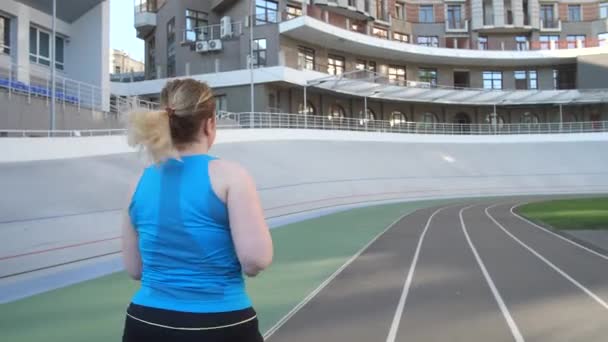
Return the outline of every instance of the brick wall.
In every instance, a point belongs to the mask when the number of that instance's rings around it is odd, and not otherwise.
[[[395,8],[396,0],[388,0],[387,3],[388,9],[388,13],[389,17],[395,17]]]
[[[406,2],[407,21],[411,22],[415,22],[414,23],[419,21],[419,8],[417,4],[407,3]]]
[[[582,17],[584,21],[588,21],[597,20],[599,16],[599,3],[592,3],[588,4],[582,4]]]
[[[562,3],[558,4],[558,18],[562,20],[563,21],[568,21],[568,4],[565,4]]]
[[[332,12],[330,10],[329,15],[329,23],[335,26],[342,28],[346,28],[346,17],[340,15]]]
[[[434,6],[434,10],[435,22],[444,22],[445,20],[444,4],[435,4]]]

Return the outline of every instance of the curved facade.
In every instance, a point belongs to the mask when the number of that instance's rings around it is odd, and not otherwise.
[[[202,79],[214,79],[223,73],[230,74],[247,69],[249,49],[249,29],[253,27],[253,63],[257,74],[282,68],[301,72],[282,72],[298,76],[262,81],[263,77],[256,78],[255,111],[305,113],[303,87],[307,87],[306,102],[310,115],[339,116],[373,119],[439,122],[485,123],[490,113],[504,123],[608,120],[608,97],[605,89],[593,94],[591,101],[582,100],[585,90],[607,88],[604,80],[608,78],[608,3],[596,0],[563,1],[513,0],[322,0],[311,1],[256,0],[253,19],[249,18],[249,1],[178,1],[146,1],[147,14],[154,13],[155,27],[145,26],[137,34],[146,41],[146,71],[148,79],[162,79],[175,76],[196,75]],[[243,72],[241,80],[228,87],[216,86],[219,110],[249,112],[249,80]],[[375,86],[381,80],[392,87],[390,93]],[[364,82],[355,83],[356,70],[363,70]],[[158,81],[157,89],[145,93],[153,100],[163,83]],[[452,97],[463,101],[442,101],[448,89]],[[564,90],[580,90],[582,95],[573,96]],[[338,81],[328,82],[325,76],[334,76]],[[214,40],[215,49],[206,48]]]

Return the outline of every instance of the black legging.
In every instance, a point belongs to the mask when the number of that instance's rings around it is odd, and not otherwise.
[[[123,335],[123,342],[202,342],[263,342],[263,338],[259,331],[257,318],[253,318],[257,314],[252,308],[236,311],[220,313],[191,313],[166,310],[147,307],[131,304],[127,310],[127,315]],[[200,330],[200,328],[222,327],[230,325],[231,326],[216,329]],[[199,330],[173,329],[174,328],[199,328]]]

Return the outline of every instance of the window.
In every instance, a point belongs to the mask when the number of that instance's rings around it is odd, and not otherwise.
[[[483,36],[479,36],[478,39],[478,49],[481,50],[488,50],[488,38]]]
[[[537,72],[533,70],[533,71],[514,71],[515,83],[515,88],[519,90],[538,89],[537,76]]]
[[[437,47],[439,46],[438,41],[438,37],[436,36],[418,36],[417,39],[417,44],[420,45],[431,47]]]
[[[377,71],[377,66],[376,62],[372,61],[371,60],[368,64],[368,70],[371,72],[376,73]]]
[[[490,124],[500,127],[498,128],[502,128],[504,125],[505,121],[502,115],[498,115],[494,113],[489,113],[491,114],[487,114],[485,118],[485,122],[488,124]]]
[[[568,5],[568,20],[574,22],[581,21],[581,6],[579,5]]]
[[[344,57],[333,55],[329,55],[328,58],[328,73],[334,75],[341,75],[344,71],[345,60]]]
[[[301,8],[289,5],[287,5],[286,9],[287,15],[287,19],[292,19],[297,17],[302,16],[302,10]]]
[[[151,77],[156,77],[156,73],[155,48],[155,38],[153,37],[148,41],[147,46],[147,56],[146,69],[148,69],[148,76]]]
[[[30,27],[30,61],[36,63],[47,66],[50,66],[51,34],[36,27]],[[62,37],[56,36],[55,43],[55,58],[56,60],[55,67],[60,70],[64,70],[64,40]]]
[[[388,39],[388,31],[385,29],[380,28],[376,27],[373,27],[372,30],[372,35],[376,36],[376,37],[384,39]]]
[[[584,35],[568,35],[567,38],[568,49],[572,49],[577,48],[577,41],[581,40],[581,47],[585,47],[585,42],[586,36]]]
[[[0,16],[0,53],[9,54],[11,53],[11,38],[10,40],[11,33],[10,29],[11,21],[10,19],[2,16]]]
[[[176,39],[175,22],[175,18],[172,18],[167,24],[167,69],[166,74],[167,72],[167,77],[176,77]]]
[[[307,48],[303,47],[299,47],[298,52],[298,68],[304,70],[315,70],[315,51],[312,49]]]
[[[356,59],[355,68],[357,70],[365,70],[366,68],[367,62],[364,60],[362,60],[358,59],[357,61]]]
[[[115,68],[114,73],[118,74],[121,73],[121,69],[120,66],[115,66]]]
[[[571,67],[566,66],[559,69],[554,69],[553,73],[554,85],[554,89],[575,89],[576,85],[576,69]]]
[[[256,0],[256,25],[260,25],[270,23],[276,23],[277,21],[278,6],[278,2],[270,0]]]
[[[559,35],[542,35],[540,36],[539,37],[540,45],[540,49],[545,50],[553,48],[553,46],[557,47],[557,43],[559,40]],[[554,41],[554,44],[550,43]]]
[[[316,113],[314,106],[313,106],[311,101],[307,101],[307,108],[306,113],[303,108],[303,104],[301,102],[298,106],[298,113],[300,114],[311,115],[315,115]]]
[[[541,5],[540,8],[540,18],[543,23],[542,22],[542,27],[549,28],[556,28],[557,26],[554,15],[554,7],[553,3],[548,5]]]
[[[604,33],[602,33],[598,34],[599,46],[608,46],[608,32]]]
[[[364,116],[360,110],[359,114],[361,118],[363,115],[363,119],[359,121],[361,125],[366,124],[371,121],[374,121],[376,117],[376,115],[374,111],[370,108],[368,107]]]
[[[526,112],[521,118],[521,123],[528,124],[537,124],[539,123],[539,119],[538,116],[529,112]]]
[[[406,43],[410,42],[409,41],[409,35],[396,32],[393,32],[393,40],[400,41]]]
[[[356,0],[348,0],[348,6],[355,7],[356,5]]]
[[[256,67],[261,67],[266,66],[266,58],[267,40],[265,39],[255,39],[254,41],[253,54],[253,66]]]
[[[330,108],[330,114],[328,118],[330,120],[335,119],[333,118],[341,119],[345,117],[345,111],[343,107],[337,104],[333,104]]]
[[[608,18],[608,2],[605,2],[600,4],[600,10],[599,17],[602,18]]]
[[[226,112],[227,110],[227,99],[226,95],[219,95],[215,96],[215,105],[216,113]]]
[[[395,17],[396,19],[405,20],[405,4],[403,3],[396,2],[395,5]]]
[[[419,10],[419,22],[424,23],[432,23],[434,22],[434,18],[433,5],[420,5]]]
[[[404,66],[395,66],[393,65],[388,67],[388,78],[390,83],[398,84],[401,85],[405,85],[406,77],[406,67]]]
[[[422,114],[422,122],[425,123],[437,123],[438,121],[438,120],[437,116],[433,113],[428,112]]]
[[[483,74],[483,88],[486,89],[502,89],[502,72],[498,71],[484,71]]]
[[[558,81],[559,75],[559,71],[554,69],[553,72],[553,83],[554,89],[558,89],[558,85],[559,85]]]
[[[515,37],[517,49],[518,51],[522,51],[529,50],[528,39],[528,37],[526,36],[517,36]]]
[[[407,117],[402,113],[398,111],[394,111],[393,113],[392,111],[390,123],[391,127],[397,125],[399,125],[407,123]]]
[[[447,13],[448,27],[451,29],[460,29],[464,28],[464,24],[462,21],[462,13],[461,8],[462,8],[460,4],[456,5],[448,5]]]
[[[186,20],[186,24],[185,39],[188,41],[207,40],[211,39],[208,36],[208,13],[191,10],[187,8],[185,16]]]
[[[424,68],[420,68],[418,74],[418,78],[420,82],[424,82],[429,84],[430,87],[436,87],[437,85],[437,70],[435,69]]]

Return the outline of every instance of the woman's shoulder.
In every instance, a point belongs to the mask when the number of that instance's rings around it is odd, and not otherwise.
[[[222,159],[215,159],[210,162],[210,172],[213,174],[221,175],[227,178],[232,179],[239,179],[245,177],[250,177],[248,171],[239,163],[235,161],[226,160]]]

